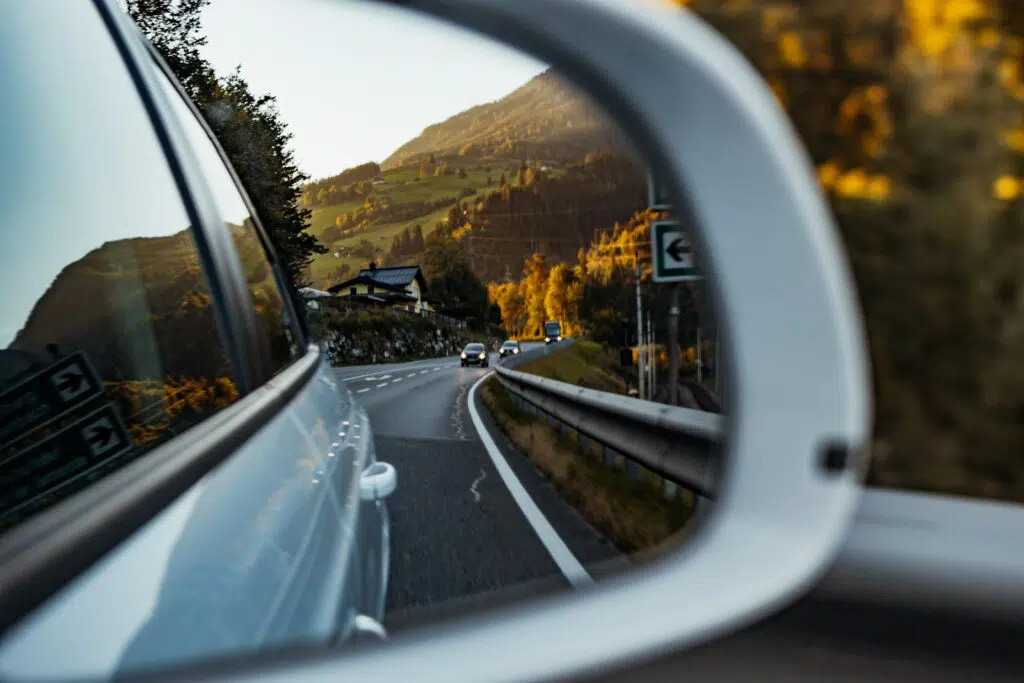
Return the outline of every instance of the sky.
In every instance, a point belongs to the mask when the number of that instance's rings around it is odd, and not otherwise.
[[[209,40],[203,53],[219,73],[226,73],[238,66],[255,93],[275,95],[282,118],[293,135],[292,145],[299,167],[316,180],[368,161],[380,161],[427,127],[475,105],[500,99],[545,69],[546,65],[524,54],[470,32],[400,8],[358,0],[213,0],[203,14],[203,30]]]

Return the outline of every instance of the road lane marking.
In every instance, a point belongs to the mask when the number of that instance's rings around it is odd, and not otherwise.
[[[490,371],[474,383],[469,393],[468,402],[469,413],[475,428],[500,477],[556,565],[573,587],[592,583],[593,579],[564,542],[527,492],[493,440],[483,423],[475,407],[475,395],[479,386],[494,373]]]
[[[392,381],[392,383],[396,383],[401,381],[403,379],[401,378],[397,378]]]
[[[425,374],[429,371],[425,370],[422,370],[419,374]]]
[[[367,392],[371,390],[371,388],[365,388],[357,391],[359,394]]]
[[[482,481],[486,476],[486,472],[481,468],[480,475],[472,484],[470,490],[474,497],[475,502],[479,503],[481,499],[481,495],[477,488],[477,487]]]
[[[435,372],[439,371],[441,369],[439,365],[438,367],[434,367],[433,370]]]
[[[377,388],[385,387],[387,384],[387,382],[383,382],[379,384],[378,383]]]
[[[417,373],[410,373],[410,374],[406,376],[408,378],[415,377]]]
[[[384,375],[379,377],[378,379],[383,380],[389,379],[393,376],[389,374],[388,375]]]

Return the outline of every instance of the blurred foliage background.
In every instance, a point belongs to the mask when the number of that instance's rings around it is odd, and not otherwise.
[[[832,203],[851,261],[867,326],[874,375],[876,424],[870,484],[1024,502],[1024,327],[1024,233],[1021,216],[1024,139],[1022,65],[1024,54],[1024,2],[1013,0],[815,0],[800,2],[740,0],[680,0],[725,35],[761,72],[801,135]]]

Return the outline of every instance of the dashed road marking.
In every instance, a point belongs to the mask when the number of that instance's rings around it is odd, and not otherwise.
[[[392,379],[392,383],[396,383],[401,381],[402,379],[403,378],[398,378],[393,380]]]
[[[365,388],[357,391],[359,394],[367,392],[371,390],[371,388]]]
[[[387,385],[387,382],[383,382],[379,384],[378,383],[377,388],[379,388],[383,387]]]

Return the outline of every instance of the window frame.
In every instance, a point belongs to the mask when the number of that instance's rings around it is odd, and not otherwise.
[[[152,68],[166,68],[161,59],[154,63],[148,44],[128,17],[113,1],[91,1],[138,95],[186,211],[209,285],[222,339],[240,395],[238,400],[180,435],[152,449],[147,454],[82,491],[44,511],[0,536],[0,637],[180,497],[209,472],[232,455],[275,416],[280,414],[314,377],[324,358],[320,348],[311,344],[288,288],[283,296],[301,355],[277,373],[260,339],[261,332],[236,248],[226,230],[201,167]],[[273,266],[279,263],[243,189],[239,188]],[[224,153],[199,117],[223,161]],[[225,163],[237,187],[238,179],[229,163]]]
[[[279,257],[256,209],[240,178],[230,162],[225,151],[206,121],[156,48],[143,39],[143,45],[153,61],[155,69],[166,77],[195,119],[223,165],[248,214],[266,257],[272,269],[276,286],[281,296],[288,326],[301,350],[310,347],[310,336],[305,316],[301,314],[302,308],[296,306],[293,293],[287,283]],[[215,226],[203,225],[204,230],[215,230],[223,233],[223,221]],[[240,270],[241,263],[236,249],[231,249]],[[166,114],[176,122],[178,118],[169,110]],[[202,170],[200,164],[200,173],[205,179],[206,175]],[[163,95],[162,91],[157,89],[156,95]],[[184,146],[192,149],[187,142]]]

